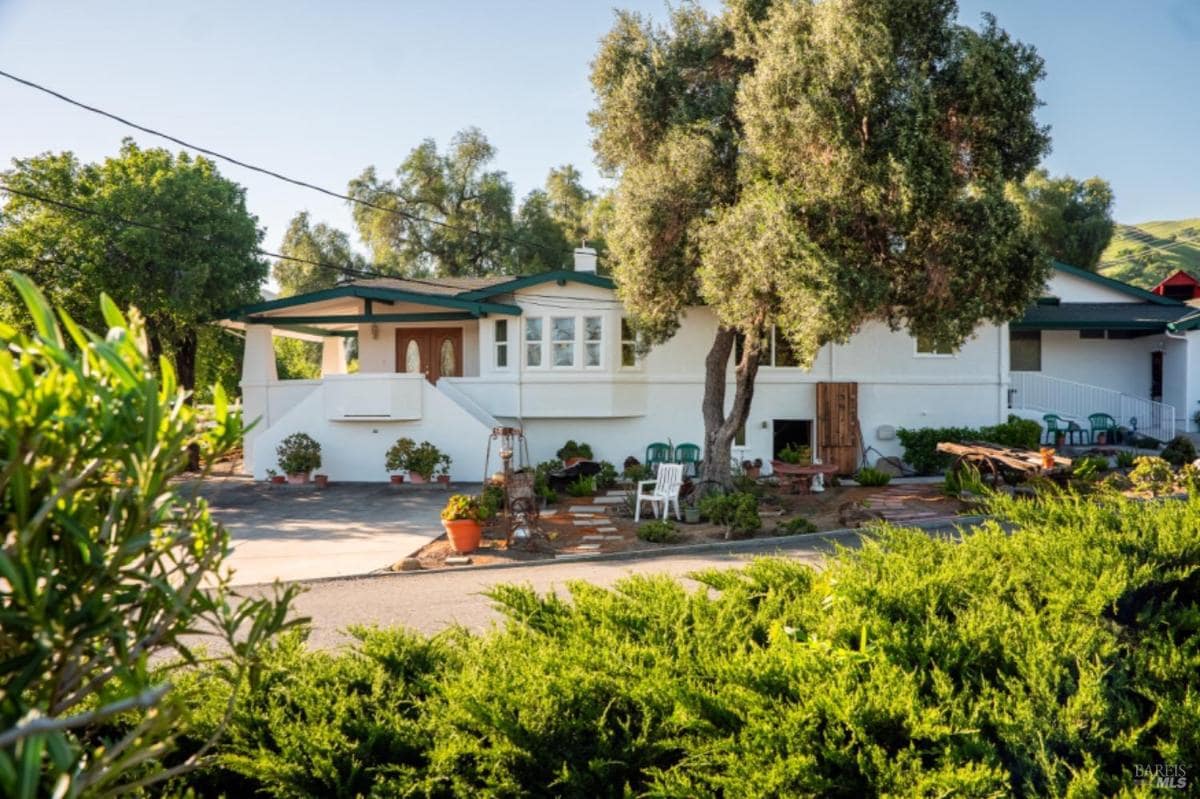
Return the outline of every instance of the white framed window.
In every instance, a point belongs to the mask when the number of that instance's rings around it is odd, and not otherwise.
[[[543,366],[543,321],[541,317],[526,317],[524,326],[525,334],[525,363],[527,368],[539,368]]]
[[[640,365],[637,350],[637,335],[629,319],[622,316],[621,323],[621,368],[633,368]]]
[[[590,368],[601,367],[602,361],[603,319],[599,316],[584,316],[583,324],[584,366]]]
[[[552,366],[556,368],[569,368],[575,366],[575,353],[576,321],[575,317],[551,317],[550,321]]]
[[[933,339],[923,336],[916,336],[914,339],[914,357],[931,358],[952,358],[957,357],[956,351],[947,345],[937,343]]]
[[[494,359],[496,369],[504,369],[508,368],[508,352],[509,348],[508,339],[508,319],[497,319],[494,324],[494,338],[495,342]]]

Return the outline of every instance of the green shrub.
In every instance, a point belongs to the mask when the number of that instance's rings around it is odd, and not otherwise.
[[[558,471],[563,468],[563,462],[556,459],[542,462],[536,465],[535,470],[535,491],[541,494],[549,490],[549,473]]]
[[[989,509],[996,516],[956,542],[885,527],[860,548],[836,552],[819,572],[789,559],[757,559],[743,569],[702,571],[695,591],[666,576],[630,576],[611,590],[575,582],[568,597],[500,585],[487,592],[508,623],[479,636],[455,630],[430,640],[398,632],[357,633],[363,641],[347,653],[310,653],[291,641],[267,657],[258,686],[236,713],[215,765],[171,787],[232,796],[551,795],[578,796],[1130,796],[1138,764],[1200,762],[1195,674],[1200,673],[1200,570],[1200,501],[1148,503],[1102,494],[1021,501],[994,498]],[[223,697],[208,689],[203,672],[182,686],[215,726]]]
[[[1127,450],[1118,450],[1116,453],[1116,464],[1118,468],[1131,468],[1134,464],[1135,458],[1137,457],[1134,452]]]
[[[943,493],[956,498],[964,493],[969,493],[982,498],[992,492],[983,479],[978,467],[968,462],[965,462],[947,471],[943,486]]]
[[[480,505],[487,513],[486,518],[491,518],[504,508],[506,498],[503,486],[496,483],[489,482],[484,487],[481,493],[480,500]]]
[[[566,490],[569,495],[573,497],[590,497],[596,493],[596,480],[592,477],[580,475],[574,481],[567,485]]]
[[[797,516],[779,525],[775,529],[776,535],[788,535],[807,534],[817,532],[818,528],[811,520],[801,516]]]
[[[1010,415],[1006,423],[977,429],[969,428],[921,428],[915,429],[901,428],[897,429],[897,436],[904,448],[903,460],[920,474],[933,474],[944,471],[951,464],[952,456],[936,452],[937,443],[948,442],[980,441],[1027,449],[1038,449],[1043,429],[1039,423]]]
[[[253,686],[257,659],[267,639],[282,628],[295,589],[277,589],[265,599],[243,599],[230,589],[229,537],[193,489],[180,490],[190,447],[197,447],[208,465],[241,443],[242,426],[219,384],[213,388],[214,409],[208,424],[201,424],[167,359],[151,360],[140,316],[132,310],[127,321],[106,295],[99,304],[109,329],[103,337],[83,331],[63,312],[60,325],[43,296],[26,277],[10,275],[37,332],[27,335],[0,323],[0,555],[0,797],[105,796],[157,780],[169,766],[189,767],[173,749],[176,735],[190,736],[197,749],[218,737],[222,730],[205,722],[231,710],[229,698]],[[223,698],[202,709],[171,686],[186,673],[198,629],[212,642],[214,665],[204,673],[208,689]]]
[[[296,432],[283,439],[276,449],[278,460],[278,464],[283,473],[287,475],[307,474],[322,465],[320,444],[303,432]]]
[[[656,543],[676,543],[681,537],[674,523],[669,520],[652,520],[640,524],[637,529],[637,537],[641,540]]]
[[[758,513],[758,499],[754,494],[737,492],[728,494],[712,494],[701,499],[699,505],[701,515],[714,524],[725,527],[729,535],[749,535],[761,529],[761,519]]]
[[[464,521],[468,520],[481,521],[489,517],[479,498],[462,494],[456,494],[449,497],[440,515],[442,520],[449,521]]]
[[[778,460],[790,464],[811,464],[811,447],[788,444],[778,452]]]
[[[606,490],[612,488],[616,483],[619,478],[614,465],[607,461],[600,461],[600,470],[595,476],[596,486],[598,490]]]
[[[1130,472],[1129,477],[1135,490],[1142,492],[1147,492],[1155,496],[1167,493],[1173,490],[1175,482],[1175,476],[1170,464],[1161,458],[1150,456],[1143,456],[1135,459],[1134,469]]]
[[[1160,453],[1160,457],[1176,468],[1191,463],[1197,459],[1197,451],[1191,439],[1184,435],[1179,435],[1171,440]]]
[[[1099,455],[1089,455],[1074,460],[1072,464],[1072,477],[1087,481],[1099,479],[1101,475],[1109,470],[1109,458]]]
[[[565,462],[566,461],[575,458],[583,458],[589,460],[593,459],[593,452],[589,444],[585,443],[578,443],[573,440],[569,440],[556,453],[557,458]]]
[[[863,467],[855,474],[854,479],[859,485],[873,487],[880,486],[884,486],[890,483],[891,475],[872,467]]]
[[[435,473],[448,474],[452,461],[449,455],[442,452],[434,445],[428,441],[423,441],[417,444],[410,438],[401,438],[396,441],[389,450],[386,457],[386,467],[388,471],[405,471],[422,477],[426,480],[431,479]]]

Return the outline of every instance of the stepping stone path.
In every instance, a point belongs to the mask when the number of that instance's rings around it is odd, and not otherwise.
[[[623,494],[619,496],[610,496],[612,495],[594,498],[594,504],[601,505],[613,505],[622,504],[625,500]]]

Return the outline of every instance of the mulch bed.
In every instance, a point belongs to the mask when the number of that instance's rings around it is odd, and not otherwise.
[[[638,540],[634,520],[623,515],[625,506],[596,504],[590,498],[567,498],[542,513],[539,522],[540,535],[534,547],[515,539],[511,547],[505,546],[503,521],[497,520],[484,528],[481,547],[471,554],[472,565],[535,561],[603,553],[664,549],[681,544],[725,541],[725,529],[705,522],[695,524],[675,523],[681,539],[675,544],[656,544]],[[815,524],[818,531],[857,527],[882,519],[900,525],[959,515],[965,506],[959,500],[942,495],[938,485],[921,484],[878,487],[832,487],[820,494],[782,494],[770,489],[760,506],[763,527],[755,537],[768,537],[785,534],[780,528],[789,520],[801,515]],[[446,568],[446,558],[456,555],[444,535],[426,545],[415,555],[424,569]],[[574,515],[567,509],[579,506],[592,506],[594,516]],[[577,519],[588,524],[575,524]]]

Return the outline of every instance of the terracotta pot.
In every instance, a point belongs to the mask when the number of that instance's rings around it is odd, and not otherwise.
[[[327,487],[328,483],[328,476],[323,474],[316,474],[313,478],[315,485],[321,488]]]
[[[1097,441],[1095,442],[1099,445],[1105,445],[1107,442],[1107,436],[1106,432],[1101,432],[1096,435]]]
[[[424,484],[428,482],[426,478],[423,476],[414,472],[409,472],[409,481],[414,484]]]
[[[283,475],[275,475],[270,478],[270,482],[273,484],[286,484],[287,480],[287,477]]]
[[[287,475],[287,482],[294,485],[301,484],[307,484],[309,481],[309,473],[299,473],[297,474],[291,474]]]
[[[568,468],[574,465],[584,461],[589,460],[584,457],[572,457],[574,458],[569,458],[564,461],[564,468]]]
[[[746,477],[753,479],[758,479],[761,471],[761,467],[750,467],[743,470]]]
[[[437,482],[441,484],[448,484],[450,481],[450,475],[438,475],[436,478]]]
[[[1065,444],[1066,438],[1065,434],[1061,433],[1058,433],[1055,438],[1055,443],[1057,447],[1061,447]]]
[[[442,521],[448,539],[453,549],[460,554],[467,554],[474,551],[478,548],[481,538],[481,525],[477,520],[464,520]]]
[[[405,478],[403,474],[391,474],[390,477],[390,482],[393,484],[403,484]]]

